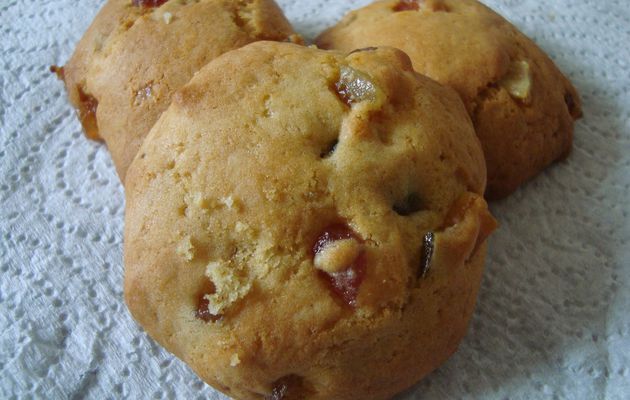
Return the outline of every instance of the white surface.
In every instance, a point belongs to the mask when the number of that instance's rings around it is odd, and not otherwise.
[[[627,0],[552,1],[532,0],[487,1],[542,46],[571,78],[583,97],[585,117],[577,124],[573,154],[505,201],[491,205],[502,226],[492,239],[485,277],[469,334],[452,360],[399,399],[477,398],[482,399],[625,399],[630,397],[630,25],[630,7]],[[0,236],[0,398],[132,398],[222,398],[193,375],[187,367],[152,342],[131,319],[122,300],[122,260],[123,193],[104,145],[85,140],[61,85],[48,71],[49,64],[64,64],[102,0],[0,0]],[[296,29],[310,38],[349,9],[368,1],[280,0]]]

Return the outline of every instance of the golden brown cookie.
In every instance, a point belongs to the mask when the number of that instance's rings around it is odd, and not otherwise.
[[[172,104],[153,127],[128,172],[125,235],[125,298],[133,316],[152,337],[191,366],[202,379],[236,399],[385,399],[418,381],[452,354],[464,334],[476,300],[486,250],[485,239],[496,226],[483,198],[486,174],[482,151],[465,109],[455,92],[413,72],[409,58],[399,50],[384,48],[347,55],[284,43],[257,42],[223,55],[206,65],[174,98]]]
[[[346,51],[369,46],[392,46],[404,50],[410,57],[417,71],[453,88],[460,94],[472,119],[485,154],[488,172],[488,184],[486,195],[490,198],[501,198],[511,193],[521,184],[534,176],[551,163],[568,155],[571,149],[574,120],[581,116],[580,99],[575,89],[544,52],[506,20],[476,0],[387,0],[376,2],[346,15],[340,23],[321,34],[316,43],[322,48]]]
[[[71,103],[75,106],[88,137],[104,139],[110,149],[117,171],[123,182],[128,167],[149,130],[171,101],[172,94],[190,80],[194,73],[209,61],[223,53],[257,40],[299,40],[274,0],[108,0],[78,45],[74,55],[60,73],[64,78]]]

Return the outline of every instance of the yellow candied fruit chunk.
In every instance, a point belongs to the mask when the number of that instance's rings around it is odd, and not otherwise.
[[[520,60],[512,63],[507,73],[499,82],[499,86],[505,88],[512,97],[527,103],[530,99],[532,82],[532,77],[530,67],[527,61]]]
[[[339,97],[342,100],[349,106],[362,101],[373,101],[376,97],[376,86],[370,81],[366,75],[355,69],[347,66],[342,66],[340,69],[340,74],[339,79],[335,85],[336,90]]]

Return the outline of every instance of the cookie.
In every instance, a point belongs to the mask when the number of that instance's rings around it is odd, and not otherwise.
[[[476,0],[388,0],[376,2],[346,15],[339,24],[322,33],[316,43],[322,48],[346,51],[369,46],[392,46],[404,50],[410,57],[417,71],[455,89],[461,97],[472,119],[487,161],[488,177],[487,197],[493,199],[505,197],[556,160],[566,157],[571,150],[574,120],[581,116],[580,99],[574,87],[541,49],[506,20]]]
[[[485,239],[496,226],[483,197],[486,175],[482,151],[463,104],[454,91],[414,72],[408,57],[399,50],[382,48],[345,55],[286,43],[258,42],[225,54],[209,63],[181,90],[150,132],[128,172],[126,192],[125,249],[125,299],[133,316],[155,340],[186,362],[205,381],[236,399],[384,399],[418,381],[452,354],[464,334],[476,300],[486,250]]]
[[[195,72],[218,55],[257,40],[299,40],[274,0],[244,0],[240,1],[218,0],[181,1],[177,0],[108,0],[78,45],[73,56],[59,73],[64,78],[71,103],[77,108],[79,117],[89,138],[103,138],[110,151],[118,173],[123,182],[128,167],[149,130],[168,105],[174,92],[188,82]]]

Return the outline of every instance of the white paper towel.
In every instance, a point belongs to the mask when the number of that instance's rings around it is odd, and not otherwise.
[[[487,4],[498,10],[538,43],[573,81],[583,97],[585,117],[576,126],[574,152],[568,160],[551,168],[505,201],[491,205],[502,226],[493,237],[478,306],[468,334],[458,351],[445,365],[399,399],[477,398],[482,399],[626,399],[630,397],[630,17],[629,0],[544,1],[540,0],[487,0]],[[199,380],[183,363],[171,356],[149,339],[131,319],[122,300],[122,255],[123,193],[104,145],[85,140],[61,84],[48,71],[49,64],[64,64],[103,0],[0,0],[0,205],[0,398],[90,399],[149,398],[223,398]],[[367,4],[368,0],[280,0],[282,6],[298,31],[310,39],[352,7]]]

